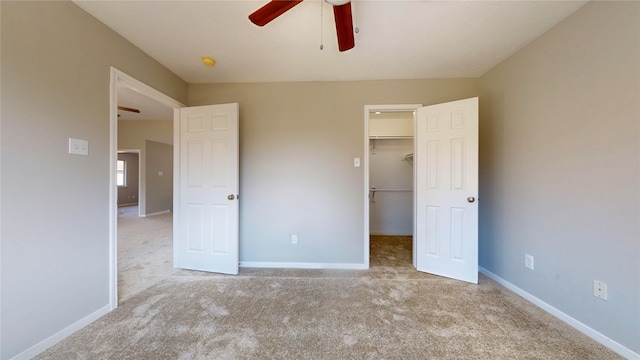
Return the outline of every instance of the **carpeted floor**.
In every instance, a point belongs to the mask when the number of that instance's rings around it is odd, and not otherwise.
[[[132,296],[117,309],[43,353],[36,359],[619,359],[619,356],[482,275],[478,286],[418,272],[411,267],[411,237],[371,237],[371,268],[367,270],[320,270],[240,268],[240,275],[232,276],[180,270],[153,286]]]
[[[173,267],[172,250],[172,217],[173,213],[166,213],[148,217],[138,217],[138,205],[118,208],[118,295],[119,303],[169,277],[178,270]]]

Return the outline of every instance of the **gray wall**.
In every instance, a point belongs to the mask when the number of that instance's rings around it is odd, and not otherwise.
[[[421,103],[427,105],[476,96],[478,92],[478,79],[441,79],[437,80],[408,80],[386,81],[221,84],[190,84],[188,104],[192,106],[209,104],[239,102],[240,108],[240,260],[246,262],[334,263],[364,263],[364,167],[353,168],[353,157],[364,158],[364,106],[368,104],[388,104]],[[291,245],[290,236],[294,233],[298,235],[298,245]]]
[[[480,140],[480,266],[488,270],[636,352],[640,352],[640,167],[640,2],[611,3],[595,2],[589,4],[480,79],[481,134]],[[608,283],[608,302],[592,296],[593,279]],[[535,256],[535,272],[524,268],[524,253]]]
[[[1,266],[1,358],[6,359],[24,351],[109,304],[109,99],[110,65],[115,67],[178,100],[186,103],[186,84],[157,62],[70,2],[1,2],[1,96],[2,112],[1,155]],[[89,140],[89,156],[67,155],[69,137]]]
[[[136,153],[118,153],[118,160],[125,160],[125,186],[118,186],[118,204],[119,206],[138,203],[139,193],[139,155]]]
[[[146,144],[147,140],[169,144],[173,142],[173,120],[118,120],[118,149],[135,149],[140,150],[140,163],[141,169],[140,176],[139,213],[144,216],[161,210],[154,211],[160,204],[163,210],[168,210],[167,205],[162,206],[162,203],[166,204],[166,200],[163,200],[153,197],[159,194],[155,191],[149,192],[147,188],[149,179],[153,180],[158,178],[153,176],[148,179],[147,174],[147,168],[146,164],[147,160]],[[151,205],[152,209],[146,207]],[[173,173],[171,170],[171,177]]]
[[[369,229],[371,235],[413,235],[413,191],[384,191],[386,189],[397,189],[413,190],[413,161],[404,160],[405,156],[414,152],[413,139],[387,139],[385,140],[370,140],[371,144],[375,144],[375,150],[370,144],[369,171],[370,187],[375,187],[383,191],[377,191],[369,205],[370,215],[370,224]]]
[[[153,141],[147,140],[145,145],[146,161],[146,208],[147,214],[153,214],[169,210],[173,211],[173,146],[166,144]]]

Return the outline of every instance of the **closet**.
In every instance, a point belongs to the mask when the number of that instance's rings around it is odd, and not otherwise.
[[[414,114],[411,110],[401,112],[370,112],[369,117],[369,232],[372,235],[413,235],[413,150]]]

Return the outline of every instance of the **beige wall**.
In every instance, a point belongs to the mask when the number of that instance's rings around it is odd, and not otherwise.
[[[147,140],[145,143],[146,165],[146,214],[155,214],[168,211],[173,211],[173,146],[158,142]]]
[[[139,213],[144,216],[155,212],[172,208],[172,204],[164,200],[164,196],[154,191],[149,192],[148,186],[151,185],[153,189],[157,188],[156,184],[149,184],[149,181],[159,180],[162,184],[167,178],[159,179],[155,176],[147,177],[147,162],[148,154],[146,148],[146,144],[147,140],[163,143],[172,144],[173,140],[173,120],[118,120],[118,149],[133,149],[140,150],[140,176]],[[158,210],[161,206],[162,210]]]
[[[640,2],[592,2],[481,78],[480,83],[481,132],[480,137],[480,265],[547,303],[635,352],[640,352],[640,110]],[[594,278],[608,284],[608,301],[597,299],[591,293]],[[524,253],[535,256],[535,272],[524,268]]]
[[[353,168],[353,157],[364,158],[364,105],[420,103],[426,105],[478,96],[478,79],[442,79],[438,80],[409,80],[387,81],[224,84],[189,84],[189,106],[237,102],[240,106],[240,258],[243,262],[332,263],[362,264],[364,260],[364,167]],[[298,245],[291,245],[291,234],[298,234]]]
[[[1,79],[2,129],[0,147],[2,155],[1,212],[1,321],[1,359],[7,359],[21,353],[26,357],[67,333],[78,323],[109,310],[109,193],[110,165],[109,112],[110,66],[115,67],[179,101],[186,102],[186,84],[164,67],[72,3],[59,1],[29,1],[15,2],[1,1]],[[67,154],[69,137],[89,140],[89,156]]]
[[[108,306],[109,228],[109,70],[111,65],[181,102],[193,105],[240,102],[241,174],[241,260],[261,262],[361,263],[363,251],[363,168],[353,168],[353,157],[364,158],[363,105],[371,104],[421,103],[427,105],[480,95],[481,121],[481,194],[480,211],[480,265],[633,350],[640,353],[639,211],[639,50],[639,3],[592,3],[480,79],[458,79],[309,83],[279,83],[192,85],[188,86],[164,67],[70,2],[1,2],[1,122],[0,147],[2,159],[1,207],[1,359],[23,353]],[[89,140],[89,156],[71,156],[66,153],[68,137]],[[609,301],[603,302],[590,295],[593,278],[609,283]],[[536,257],[536,272],[528,272],[522,264],[525,251]],[[290,246],[290,234],[299,234],[299,245]]]
[[[144,147],[146,140],[154,141],[169,144],[173,144],[173,120],[118,120],[118,149],[134,148],[139,149]]]

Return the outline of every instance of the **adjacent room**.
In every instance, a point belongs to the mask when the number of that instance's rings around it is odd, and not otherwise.
[[[123,301],[168,277],[176,271],[172,265],[173,213],[173,109],[138,92],[130,86],[119,84],[117,88],[117,127],[118,161],[116,166],[118,215],[117,220],[117,283],[118,303]]]
[[[0,1],[0,107],[0,359],[189,358],[403,358],[640,359],[640,62],[640,1],[317,1],[273,2],[265,1],[53,1]],[[449,263],[464,263],[475,278],[465,282],[422,269],[449,251]],[[475,123],[478,143],[425,138],[422,134],[463,128]],[[456,203],[443,212],[428,191],[444,184],[458,190]],[[451,109],[444,129],[432,109],[475,100],[473,111]],[[197,264],[199,253],[224,261],[224,273],[190,270],[219,265],[216,259]],[[154,102],[166,115],[152,117],[137,97]],[[472,227],[442,227],[440,213]],[[375,120],[408,122],[395,129],[374,126]],[[418,239],[440,239],[448,230],[450,243],[445,247]],[[438,176],[436,164],[450,170],[451,179]],[[129,247],[118,236],[127,234],[137,245]],[[459,170],[472,168],[473,184]],[[161,244],[162,256],[144,246]],[[383,110],[405,108],[405,115]],[[455,239],[472,239],[469,248]]]

